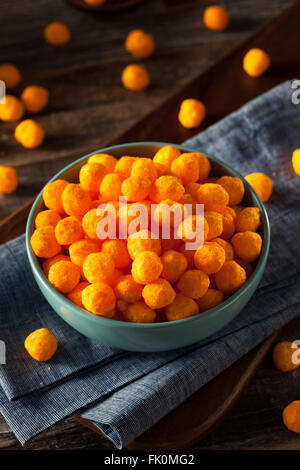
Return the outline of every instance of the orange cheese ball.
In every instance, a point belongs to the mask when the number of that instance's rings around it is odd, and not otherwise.
[[[82,166],[79,173],[79,179],[81,187],[94,199],[98,197],[99,191],[99,186],[103,179],[107,173],[106,167],[99,163],[91,162]]]
[[[43,199],[45,204],[47,208],[64,215],[65,211],[63,207],[61,198],[64,190],[69,184],[66,180],[59,179],[55,181],[46,185],[43,192]]]
[[[176,282],[182,275],[188,267],[188,262],[186,257],[181,253],[174,250],[169,250],[164,252],[161,258],[162,268],[161,276],[165,279],[171,283]]]
[[[142,299],[142,294],[143,286],[135,282],[131,274],[127,274],[120,277],[114,287],[115,292],[117,299],[121,300],[128,303],[133,303],[137,302]]]
[[[15,138],[24,148],[28,148],[30,149],[38,147],[42,144],[45,134],[42,126],[35,121],[31,119],[26,119],[19,124],[15,129]]]
[[[142,30],[137,29],[131,31],[128,35],[125,42],[125,46],[128,52],[130,52],[135,58],[139,59],[143,59],[151,56],[155,48],[155,43],[154,39],[152,35],[147,33]]]
[[[115,268],[115,264],[111,256],[106,253],[101,252],[99,253],[90,253],[86,258],[82,266],[83,273],[88,282],[93,283],[97,283],[105,280],[113,274]]]
[[[119,270],[120,269],[115,269],[113,272],[105,281],[107,284],[114,288],[117,283],[119,280],[123,275],[124,274],[123,271]]]
[[[232,239],[232,242],[236,255],[243,260],[250,262],[255,261],[259,256],[261,252],[262,240],[261,236],[257,233],[249,231],[241,232],[236,233]]]
[[[197,209],[197,200],[193,198],[191,194],[187,193],[185,193],[179,202],[183,205],[186,210],[191,210],[192,215],[196,215]],[[189,207],[190,206],[192,207]]]
[[[299,175],[300,175],[300,149],[295,149],[292,156],[292,162],[293,168],[296,174]]]
[[[31,245],[32,249],[36,256],[44,258],[50,258],[61,252],[61,247],[57,241],[55,235],[54,226],[43,226],[38,228],[34,232],[31,237]]]
[[[258,208],[256,207],[248,207],[244,209],[237,215],[236,222],[236,229],[238,232],[242,232],[249,231],[256,232],[261,222],[260,212]]]
[[[275,367],[279,370],[285,372],[297,369],[299,367],[300,363],[298,358],[300,350],[299,346],[294,343],[290,342],[279,342],[273,349],[272,356]]]
[[[53,264],[50,268],[48,278],[51,284],[58,290],[62,293],[66,294],[72,291],[79,282],[80,280],[80,268],[69,261],[62,260]]]
[[[85,308],[84,307],[82,303],[82,293],[85,288],[90,285],[88,282],[84,281],[83,282],[79,282],[79,283],[72,291],[67,294],[68,299],[75,304],[81,308]]]
[[[208,178],[209,174],[211,170],[211,165],[209,160],[204,154],[198,153],[193,153],[193,154],[198,161],[199,169],[199,180],[202,181]],[[196,194],[194,197],[196,198]]]
[[[218,212],[212,211],[208,211],[203,214],[208,225],[208,229],[207,240],[211,240],[220,236],[223,232],[223,215]]]
[[[131,175],[131,171],[133,164],[137,159],[139,157],[129,156],[122,156],[117,162],[115,167],[114,172],[122,175],[126,177],[132,176]]]
[[[130,176],[124,180],[121,186],[122,194],[126,197],[129,202],[136,202],[147,198],[150,192],[151,188],[151,182],[148,177],[140,176]]]
[[[207,274],[211,274],[215,273],[220,270],[225,262],[226,258],[225,250],[218,243],[210,242],[206,242],[203,246],[196,251],[194,258],[194,263],[197,268]]]
[[[196,250],[194,250],[186,249],[186,245],[184,242],[179,248],[179,252],[184,255],[187,260],[188,265],[187,266],[188,269],[192,269],[195,267],[194,262],[194,256],[196,252]]]
[[[85,240],[80,240],[73,243],[69,246],[69,254],[72,262],[76,265],[80,267],[82,266],[87,256],[92,253],[96,253],[100,251],[100,249],[99,245],[96,241],[88,239],[83,239]]]
[[[185,188],[186,193],[189,194],[197,201],[197,192],[201,185],[198,183],[188,183]]]
[[[246,271],[247,279],[251,276],[253,272],[253,268],[250,262],[243,260],[239,258],[235,257],[234,260],[237,263]]]
[[[209,29],[216,31],[221,31],[225,30],[228,26],[229,22],[229,16],[227,11],[224,7],[220,6],[210,6],[205,9],[203,19],[204,25]]]
[[[80,222],[77,217],[73,216],[68,216],[59,221],[55,228],[55,235],[57,240],[60,245],[68,245],[74,243],[83,238],[83,231],[82,226]]]
[[[168,321],[173,321],[183,319],[195,315],[199,313],[199,308],[196,302],[191,298],[179,293],[175,297],[174,301],[165,308],[166,317]]]
[[[183,127],[188,128],[195,128],[200,126],[206,115],[206,109],[204,104],[200,101],[196,99],[185,99],[181,104],[178,116],[179,121]]]
[[[160,202],[155,209],[154,214],[154,220],[160,225],[164,224],[170,227],[178,226],[184,218],[184,207],[182,204],[169,199],[167,199]]]
[[[218,244],[224,249],[225,253],[226,261],[235,259],[234,258],[234,251],[232,246],[231,243],[221,238],[218,238],[218,237],[210,241]]]
[[[116,268],[125,268],[131,263],[131,259],[128,252],[127,245],[126,241],[119,239],[113,239],[111,240],[107,240],[103,241],[102,246],[102,252],[108,254],[113,260]]]
[[[87,286],[82,292],[82,302],[84,307],[90,312],[96,315],[103,316],[109,318],[113,318],[115,314],[116,298],[113,289],[109,285],[104,282],[100,282]]]
[[[47,43],[48,43],[54,46],[61,46],[66,44],[70,41],[71,37],[71,34],[69,29],[64,23],[58,22],[53,22],[46,26],[44,30],[44,37]]]
[[[197,192],[197,199],[200,204],[204,204],[205,211],[215,211],[219,212],[223,211],[229,202],[229,196],[227,192],[223,187],[218,184],[211,183],[207,183],[201,185]]]
[[[46,361],[50,360],[55,353],[57,349],[57,342],[55,338],[48,329],[44,328],[36,330],[27,336],[24,343],[25,348],[32,358],[38,361]]]
[[[192,298],[197,299],[203,296],[207,292],[210,282],[208,275],[200,270],[196,269],[194,270],[187,270],[180,278],[177,283],[177,288],[185,295]]]
[[[284,408],[283,413],[283,421],[287,429],[296,433],[300,433],[300,401],[296,401],[298,400],[292,402]]]
[[[270,58],[268,54],[264,50],[257,48],[251,48],[246,54],[243,59],[243,68],[246,73],[252,77],[257,77],[261,75],[269,68],[270,64]]]
[[[172,303],[175,298],[176,294],[175,290],[173,288],[169,282],[164,279],[160,278],[144,286],[142,293],[143,298],[146,304],[152,309],[158,309],[163,308]]]
[[[151,218],[151,209],[149,201],[142,201],[140,202],[132,203],[121,205],[120,210],[119,208],[118,215],[119,227],[125,228],[127,225],[127,234],[132,226],[130,226],[131,222],[132,222],[142,214],[147,214],[149,219],[144,222],[150,224]],[[148,225],[145,227],[140,227],[144,223],[136,225],[136,231],[147,229]]]
[[[100,187],[100,194],[101,198],[105,201],[113,201],[113,200],[117,201],[122,194],[122,184],[125,178],[123,175],[116,173],[111,173],[104,176],[104,177],[101,182]]]
[[[21,75],[19,69],[15,66],[11,64],[1,64],[0,67],[0,80],[4,81],[7,89],[12,89],[14,88],[20,83],[21,79]]]
[[[35,227],[38,228],[42,226],[45,226],[50,225],[54,227],[56,227],[57,223],[61,220],[61,216],[56,212],[52,210],[45,210],[38,213],[35,219]]]
[[[231,295],[235,292],[245,283],[247,278],[245,270],[237,263],[232,260],[225,262],[221,269],[215,275],[215,281],[218,289],[223,292],[227,296]]]
[[[6,103],[0,103],[0,120],[8,122],[12,122],[20,120],[23,116],[24,112],[24,107],[22,103],[19,99],[12,95],[6,95],[5,102]]]
[[[140,253],[144,251],[151,251],[155,252],[159,257],[161,253],[161,241],[157,238],[152,238],[154,235],[150,231],[146,230],[142,230],[142,231],[129,235],[127,243],[127,246],[130,257],[134,260],[136,256]]]
[[[240,204],[244,196],[245,188],[244,189],[244,184],[240,178],[228,176],[223,176],[217,180],[217,184],[221,185],[227,192],[229,196],[229,203],[231,206]]]
[[[50,258],[43,260],[42,263],[43,270],[46,276],[47,277],[48,277],[51,266],[57,262],[60,261],[64,260],[65,261],[70,261],[70,257],[66,255],[62,254],[58,254]]]
[[[206,218],[201,215],[193,215],[184,219],[180,225],[179,225],[177,233],[178,237],[182,238],[185,242],[189,243],[195,242],[198,235],[197,230],[201,230],[202,225],[203,227],[203,242],[206,241],[208,234],[209,230],[209,226]]]
[[[82,222],[82,226],[85,233],[90,239],[99,241],[99,238],[97,234],[97,229],[98,225],[104,217],[105,216],[99,215],[97,215],[97,213],[98,209],[96,208],[88,211],[83,217]]]
[[[29,112],[34,114],[39,112],[48,104],[49,93],[47,89],[43,87],[39,86],[28,86],[22,91],[21,99],[24,105],[25,109]]]
[[[150,192],[150,199],[155,202],[158,203],[162,201],[167,199],[171,199],[175,201],[179,201],[183,196],[185,191],[184,187],[178,178],[174,176],[164,175],[156,179],[154,183]]]
[[[233,210],[229,207],[226,207],[223,214],[223,230],[221,236],[222,238],[226,239],[226,240],[231,238],[234,233],[236,229],[236,222],[235,224],[236,215]]]
[[[141,323],[151,323],[155,322],[156,318],[156,312],[145,304],[143,301],[138,301],[140,302],[133,303],[129,305],[123,313],[125,320],[130,322]]]
[[[152,251],[144,251],[136,256],[132,264],[132,275],[135,282],[141,284],[147,284],[154,281],[158,279],[162,271],[163,266],[161,261],[157,254]]]
[[[173,174],[181,179],[184,185],[186,185],[189,183],[195,183],[199,178],[199,165],[198,160],[193,153],[182,153],[177,159],[173,160],[171,166],[171,170]]]
[[[126,66],[122,73],[122,77],[121,77],[124,87],[132,91],[140,91],[145,89],[149,86],[150,82],[150,78],[147,70],[143,66],[135,64],[130,65]]]
[[[105,3],[107,1],[105,0],[84,0],[84,1],[87,5],[94,6],[99,6]]]
[[[179,157],[181,153],[177,148],[170,145],[166,146],[164,146],[159,149],[156,153],[153,158],[153,161],[155,165],[157,170],[158,176],[161,176],[171,171],[171,165],[173,161],[174,160]]]
[[[244,177],[247,181],[253,188],[255,190],[262,201],[263,202],[267,202],[271,196],[273,188],[273,183],[271,178],[263,173],[253,173],[246,176]]]
[[[223,302],[224,300],[224,295],[220,290],[214,289],[208,289],[205,295],[198,299],[197,301],[200,311],[203,312],[213,308],[217,306]]]
[[[131,176],[142,177],[146,177],[153,183],[157,178],[157,172],[155,164],[152,159],[148,158],[143,158],[141,157],[136,159],[132,166],[131,172]]]
[[[14,168],[6,166],[0,166],[0,194],[9,194],[13,193],[16,189],[18,185],[18,178],[16,170]]]
[[[72,215],[77,216],[84,215],[89,210],[91,203],[91,198],[87,191],[83,189],[81,185],[77,184],[68,184],[62,193],[61,197],[62,203],[64,210],[68,215]]]
[[[116,165],[118,161],[115,157],[109,154],[95,154],[88,158],[88,163],[98,163],[102,165],[106,168],[108,174],[109,173],[113,173]]]

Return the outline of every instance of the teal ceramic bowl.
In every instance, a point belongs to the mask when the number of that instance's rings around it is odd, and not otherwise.
[[[29,215],[26,230],[26,243],[28,256],[33,274],[40,289],[47,300],[52,307],[62,319],[85,336],[98,340],[107,345],[125,350],[145,352],[155,352],[174,349],[193,344],[217,332],[237,316],[249,301],[256,289],[264,272],[269,250],[270,238],[270,231],[268,219],[264,206],[255,192],[239,173],[225,163],[214,157],[209,156],[212,166],[212,175],[229,175],[239,177],[244,181],[245,189],[244,205],[259,207],[262,217],[261,233],[263,240],[262,252],[252,275],[242,288],[220,305],[208,311],[186,319],[170,322],[147,324],[138,324],[113,320],[91,314],[72,303],[50,285],[41,268],[38,260],[30,247],[30,238],[34,229],[34,221],[37,213],[45,208],[42,198],[42,192],[38,195]],[[161,146],[168,144],[157,142],[142,142],[115,146],[102,149],[92,153],[107,153],[119,157],[126,155],[152,157]],[[65,168],[50,180],[51,182],[59,178],[63,178],[71,182],[78,182],[79,170],[91,154],[77,160]],[[184,146],[176,145],[182,152],[188,152],[195,151]]]

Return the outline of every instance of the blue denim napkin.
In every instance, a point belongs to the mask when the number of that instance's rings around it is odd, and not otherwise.
[[[300,180],[292,170],[291,159],[292,149],[300,147],[300,108],[292,103],[291,82],[286,82],[258,98],[186,143],[190,147],[218,157],[231,164],[243,174],[258,171],[266,172],[274,179],[274,192],[267,208],[271,224],[271,249],[267,268],[262,281],[252,300],[238,317],[217,334],[191,347],[160,353],[131,353],[110,348],[82,336],[62,321],[53,311],[40,293],[32,276],[25,253],[24,236],[12,241],[0,247],[0,339],[6,342],[7,364],[0,367],[0,410],[17,437],[22,443],[53,424],[76,411],[93,422],[117,447],[121,448],[137,437],[202,386],[283,325],[300,313],[300,249],[298,244],[300,221]],[[35,362],[24,350],[23,342],[28,333],[39,327],[48,327],[58,339],[59,348],[52,360],[44,364]]]

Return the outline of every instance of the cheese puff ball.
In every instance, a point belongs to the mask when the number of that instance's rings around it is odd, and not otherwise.
[[[221,31],[225,30],[228,26],[229,22],[229,16],[227,11],[224,7],[220,6],[210,6],[205,9],[203,19],[204,25],[209,29],[216,31]]]
[[[83,238],[83,231],[82,226],[80,222],[77,217],[73,216],[68,216],[70,217],[66,217],[59,221],[55,228],[55,235],[57,240],[59,244],[64,245],[68,245],[74,243],[79,240]]]
[[[145,251],[138,254],[135,258],[132,264],[132,274],[134,281],[140,284],[147,284],[154,281],[158,279],[162,271],[163,266],[161,261],[157,254],[152,251]]]
[[[79,282],[79,283],[72,291],[67,294],[68,299],[75,304],[81,308],[85,308],[84,307],[82,303],[82,292],[86,287],[90,285],[88,282],[84,281],[83,282]]]
[[[223,213],[223,230],[221,236],[222,238],[227,239],[225,240],[230,239],[236,230],[236,224],[235,222],[236,216],[235,212],[233,216],[233,211],[230,207],[226,207]]]
[[[273,183],[271,178],[263,173],[253,173],[246,176],[244,177],[247,181],[253,188],[256,191],[262,202],[267,202],[271,196],[273,188]]]
[[[197,158],[199,167],[199,180],[201,181],[207,179],[211,170],[211,165],[209,160],[204,154],[198,153],[193,153],[193,155]],[[197,197],[195,196],[194,196],[195,198]]]
[[[122,276],[124,275],[123,271],[119,270],[120,269],[115,269],[111,275],[107,278],[106,278],[105,282],[109,285],[114,288],[117,283]]]
[[[174,301],[165,308],[166,317],[168,321],[173,321],[183,319],[195,315],[199,313],[199,308],[196,302],[191,298],[179,293],[175,297]]]
[[[19,124],[15,129],[15,138],[24,148],[28,148],[30,149],[38,147],[42,144],[45,134],[42,126],[35,121],[31,119],[26,119]]]
[[[121,79],[124,87],[132,91],[140,91],[145,89],[149,86],[150,82],[150,78],[147,70],[143,66],[136,64],[131,64],[126,66],[122,73]]]
[[[38,213],[35,220],[35,227],[38,228],[42,226],[45,226],[50,225],[54,227],[56,227],[57,223],[61,220],[61,216],[56,212],[52,210],[45,210]]]
[[[153,158],[153,161],[156,167],[158,174],[158,176],[161,176],[171,171],[171,165],[174,160],[179,157],[181,153],[177,148],[170,145],[166,146],[164,146],[159,149],[156,153]]]
[[[199,165],[197,159],[193,153],[183,153],[176,159],[172,162],[171,166],[171,170],[173,174],[181,179],[184,185],[186,185],[189,183],[195,183],[199,178]]]
[[[292,162],[293,168],[296,174],[299,175],[300,175],[300,149],[295,149],[292,156]]]
[[[98,163],[102,165],[106,168],[108,174],[109,173],[113,173],[116,165],[118,161],[114,156],[107,154],[95,154],[88,158],[88,163]]]
[[[179,179],[174,176],[164,175],[156,179],[154,183],[150,192],[150,199],[155,202],[158,203],[162,201],[167,199],[171,199],[175,201],[179,201],[183,197],[185,190]]]
[[[182,238],[186,242],[195,242],[197,238],[200,238],[197,230],[202,230],[202,221],[203,223],[203,242],[206,241],[208,234],[209,230],[209,226],[206,218],[201,215],[193,215],[185,218],[179,226],[177,233],[178,237]]]
[[[157,178],[157,172],[155,164],[152,159],[148,158],[137,158],[135,162],[133,163],[131,171],[131,176],[142,177],[146,177],[153,183]]]
[[[14,88],[20,83],[21,79],[21,74],[18,68],[15,66],[11,64],[1,64],[0,67],[0,80],[4,81],[7,89],[12,89]]]
[[[195,128],[200,126],[205,117],[206,113],[206,109],[204,104],[200,101],[196,99],[187,99],[182,101],[179,112],[178,117],[179,121],[183,127],[188,128]]]
[[[46,185],[43,192],[43,199],[45,204],[47,208],[57,212],[64,215],[65,211],[63,207],[61,197],[64,190],[69,184],[66,180],[59,179],[55,181]]]
[[[139,59],[143,59],[151,56],[155,48],[155,42],[152,35],[147,33],[142,30],[135,29],[131,31],[128,35],[125,42],[125,46],[128,52],[130,52],[135,58]]]
[[[135,233],[128,236],[127,246],[130,257],[134,260],[136,256],[140,253],[144,251],[151,251],[155,252],[159,257],[161,253],[161,241],[157,238],[152,238],[153,234],[147,230],[143,230]]]
[[[116,166],[115,167],[114,172],[122,175],[126,177],[132,176],[131,175],[131,171],[133,164],[137,159],[139,157],[129,156],[122,156],[117,162]]]
[[[129,202],[136,202],[147,198],[150,192],[151,188],[151,182],[148,177],[140,176],[131,176],[124,180],[121,186],[122,194],[126,197]]]
[[[71,261],[76,265],[80,267],[82,266],[87,256],[92,253],[96,253],[100,251],[100,249],[99,245],[96,241],[87,239],[83,239],[85,240],[80,240],[73,243],[69,246],[69,253]]]
[[[138,323],[151,323],[155,322],[156,318],[156,312],[145,304],[143,301],[138,301],[140,302],[129,304],[128,306],[123,313],[124,318],[126,321]]]
[[[125,268],[131,263],[131,259],[128,252],[127,245],[126,241],[119,239],[114,239],[110,240],[105,240],[102,244],[102,252],[108,254],[113,260],[116,268]]]
[[[68,184],[64,190],[61,197],[64,210],[68,215],[72,215],[77,216],[84,215],[89,210],[91,203],[91,198],[88,192],[84,189],[83,189],[81,185],[77,184]]]
[[[43,87],[39,86],[28,86],[22,91],[21,99],[27,111],[33,114],[40,112],[47,104],[48,102],[49,93],[47,89]]]
[[[34,232],[31,237],[31,245],[32,249],[36,256],[44,258],[50,258],[61,252],[61,247],[57,241],[55,235],[54,226],[43,226],[38,228]]]
[[[272,356],[275,367],[279,370],[285,372],[297,369],[300,364],[298,357],[300,351],[299,347],[295,343],[289,342],[279,342],[273,349]],[[296,361],[293,360],[296,358]]]
[[[249,231],[256,232],[261,222],[260,212],[258,208],[254,207],[248,207],[244,209],[237,215],[236,222],[236,229],[238,232],[242,232]]]
[[[14,168],[6,166],[0,166],[0,194],[9,194],[13,193],[16,189],[18,185],[18,178],[16,170]]]
[[[142,294],[143,286],[135,282],[131,274],[127,274],[120,277],[115,285],[114,289],[117,299],[121,300],[128,303],[133,303],[137,302],[142,298]]]
[[[59,254],[47,259],[44,259],[42,262],[42,267],[46,277],[48,277],[50,269],[52,265],[59,261],[71,261],[70,257],[66,255],[62,254]]]
[[[159,225],[163,225],[166,227],[171,227],[178,226],[184,218],[184,206],[180,203],[174,201],[170,199],[167,199],[160,202],[155,209],[154,214],[154,219]]]
[[[225,262],[226,258],[225,250],[217,243],[211,242],[207,242],[200,248],[196,252],[194,258],[194,263],[196,267],[207,274],[211,274],[215,273],[220,270]]]
[[[100,187],[100,194],[101,198],[105,201],[113,201],[113,200],[117,201],[122,194],[122,184],[125,178],[123,175],[115,173],[111,173],[104,176],[104,177],[101,182]]]
[[[172,303],[175,298],[176,294],[175,290],[173,288],[169,282],[164,279],[160,278],[155,281],[148,284],[143,288],[142,295],[145,302],[151,309],[158,309],[163,308]]]
[[[205,220],[206,220],[208,225],[208,229],[207,240],[211,240],[218,237],[222,234],[223,230],[223,215],[218,212],[212,211],[208,211],[204,213]]]
[[[196,201],[197,199],[197,192],[201,185],[198,183],[188,183],[185,187],[185,189],[186,193],[190,194]]]
[[[227,192],[221,185],[212,183],[207,183],[201,185],[197,192],[197,199],[200,204],[204,204],[205,211],[215,211],[219,212],[223,211],[229,202],[229,196]]]
[[[161,258],[162,268],[161,276],[165,279],[171,283],[176,282],[182,275],[188,267],[188,262],[185,256],[181,253],[174,250],[169,250],[164,252]]]
[[[251,262],[255,261],[259,257],[261,250],[262,244],[262,240],[261,236],[257,233],[249,231],[244,232],[240,232],[236,233],[232,239],[232,242],[236,255],[240,258],[246,261]]]
[[[284,408],[283,413],[283,421],[287,429],[296,433],[300,433],[300,401],[297,400],[292,402]]]
[[[62,293],[66,294],[72,291],[79,282],[80,280],[80,268],[69,261],[62,260],[53,264],[50,268],[48,277],[49,281],[56,289]]]
[[[84,0],[84,1],[87,5],[94,6],[99,6],[105,3],[107,1],[105,0]]]
[[[99,186],[101,182],[107,173],[106,169],[103,165],[99,163],[92,162],[86,164],[81,167],[79,174],[79,179],[81,187],[94,199],[98,197],[99,191]]]
[[[250,262],[243,260],[240,258],[235,257],[234,260],[237,263],[246,271],[247,279],[251,276],[253,272],[253,268]]]
[[[194,262],[194,256],[196,252],[196,250],[194,250],[186,249],[186,245],[184,242],[179,248],[179,252],[184,255],[187,261],[187,267],[188,269],[192,269],[195,267]]]
[[[210,283],[208,275],[200,270],[196,269],[194,270],[187,270],[180,278],[177,283],[177,288],[185,295],[192,298],[197,299],[203,296],[207,291]]]
[[[106,253],[101,252],[99,253],[92,253],[87,256],[82,266],[84,277],[91,283],[97,283],[105,280],[114,273],[115,266],[114,261],[111,256]]]
[[[244,189],[244,184],[240,178],[228,176],[223,176],[217,180],[217,184],[221,185],[227,192],[229,196],[229,205],[233,206],[234,205],[238,205],[242,200],[244,196],[245,188]]]
[[[99,215],[97,215],[97,213],[98,209],[96,208],[88,211],[83,217],[82,222],[82,226],[85,233],[90,239],[99,241],[99,238],[97,234],[97,229],[98,225],[105,216]]]
[[[14,96],[10,95],[6,95],[5,103],[0,103],[0,120],[8,122],[12,122],[20,120],[23,116],[24,112],[24,107],[22,103],[19,99]]]
[[[231,243],[221,238],[218,238],[218,237],[210,241],[218,244],[224,249],[226,258],[226,261],[235,259],[234,258],[234,251],[232,246]]]
[[[215,275],[215,281],[218,289],[223,292],[227,296],[231,295],[235,292],[245,283],[247,278],[245,270],[237,263],[232,260],[225,262],[221,269]]]
[[[135,227],[136,230],[142,230],[147,228],[151,221],[151,205],[150,201],[143,201],[139,202],[121,205],[120,210],[119,208],[118,215],[119,227],[125,227],[125,223],[127,226],[127,230],[129,234],[131,227],[130,224],[137,218],[145,214],[149,218],[147,218]],[[147,225],[143,227],[140,225]]]
[[[257,77],[261,75],[269,68],[270,64],[270,58],[268,54],[264,50],[257,48],[251,48],[246,54],[243,59],[243,68],[246,73],[252,77]]]
[[[198,299],[197,301],[200,311],[203,312],[213,308],[217,306],[223,302],[224,300],[224,295],[220,290],[214,289],[208,289],[205,295]]]
[[[53,22],[46,26],[44,30],[44,37],[47,43],[48,43],[54,46],[61,46],[66,44],[70,41],[71,37],[71,34],[69,28],[64,24],[60,22]]]
[[[50,360],[55,353],[57,349],[57,342],[55,338],[48,329],[42,328],[35,331],[28,335],[24,343],[25,348],[32,358],[38,361],[46,361]]]
[[[109,318],[114,318],[115,312],[116,298],[113,289],[109,285],[104,282],[100,282],[87,286],[82,292],[82,302],[84,307],[91,313]]]

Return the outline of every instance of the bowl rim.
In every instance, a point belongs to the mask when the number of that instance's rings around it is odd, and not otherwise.
[[[26,227],[26,249],[32,271],[47,292],[55,298],[60,305],[70,310],[75,314],[87,320],[89,319],[95,321],[100,326],[131,328],[156,329],[161,328],[172,328],[198,320],[203,320],[216,316],[240,299],[260,275],[264,269],[268,256],[270,244],[270,226],[268,216],[264,205],[256,192],[240,173],[227,163],[217,158],[199,150],[184,145],[165,142],[147,141],[140,142],[132,142],[101,148],[77,159],[65,167],[53,176],[46,184],[50,183],[62,177],[64,173],[79,163],[98,153],[108,153],[118,149],[142,146],[148,147],[159,146],[173,146],[184,152],[192,152],[203,153],[208,158],[225,167],[235,176],[241,179],[244,184],[253,195],[255,202],[261,213],[264,230],[264,236],[262,250],[259,260],[251,276],[239,290],[219,305],[202,313],[200,312],[196,315],[190,317],[169,322],[145,323],[139,323],[127,322],[107,318],[91,313],[86,310],[81,308],[72,302],[52,286],[44,274],[36,256],[33,252],[31,247],[30,240],[34,226],[34,217],[36,209],[42,197],[44,186],[36,198],[33,204],[28,217]]]

